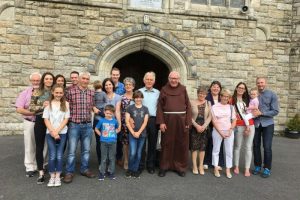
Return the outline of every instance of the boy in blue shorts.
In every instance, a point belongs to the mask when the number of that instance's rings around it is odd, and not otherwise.
[[[114,116],[115,109],[113,105],[106,105],[104,109],[105,118],[101,118],[97,124],[95,128],[95,132],[100,136],[101,150],[101,160],[99,168],[99,176],[98,180],[103,181],[105,177],[105,172],[106,168],[108,168],[108,176],[112,181],[116,178],[114,174],[115,170],[116,145],[117,139],[117,135],[120,131],[118,128],[118,123]],[[108,167],[106,166],[109,162],[109,166]]]

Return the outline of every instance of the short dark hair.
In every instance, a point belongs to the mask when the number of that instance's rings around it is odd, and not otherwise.
[[[138,90],[136,90],[133,94],[133,99],[140,98],[144,98],[144,96],[142,92]]]
[[[108,111],[115,112],[115,107],[113,105],[109,104],[105,106],[104,111]]]
[[[109,74],[112,74],[112,71],[118,71],[120,74],[120,72],[119,68],[115,67],[114,66],[111,70],[111,73]]]
[[[71,75],[72,74],[77,74],[79,77],[79,72],[77,71],[73,71],[69,74]]]
[[[215,80],[213,81],[212,82],[209,89],[211,89],[213,85],[218,85],[220,89],[221,92],[222,88],[222,87],[220,82]]]

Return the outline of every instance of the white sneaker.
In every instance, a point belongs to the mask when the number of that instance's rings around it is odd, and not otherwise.
[[[55,178],[50,178],[50,179],[47,185],[48,187],[52,187],[55,186]]]
[[[55,182],[54,186],[57,187],[61,186],[61,181],[60,176],[59,178],[55,178]]]
[[[208,165],[203,165],[204,170],[205,169],[208,169]]]

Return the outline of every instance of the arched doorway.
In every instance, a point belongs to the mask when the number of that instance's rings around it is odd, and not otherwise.
[[[125,56],[117,61],[113,66],[119,68],[121,73],[120,81],[122,82],[123,81],[125,77],[131,77],[135,79],[136,83],[135,89],[138,89],[144,86],[143,81],[143,77],[146,72],[151,71],[155,72],[156,74],[156,82],[154,86],[155,88],[160,90],[163,85],[165,85],[168,80],[169,69],[168,68],[163,62],[156,57],[144,51],[139,51]]]
[[[192,94],[198,83],[197,81],[200,77],[197,73],[197,62],[193,57],[192,52],[180,41],[171,33],[154,26],[150,25],[137,24],[121,30],[116,31],[103,39],[98,43],[89,58],[87,65],[87,70],[96,76],[101,80],[110,76],[110,72],[113,66],[116,66],[121,69],[122,79],[125,76],[128,70],[137,68],[124,68],[118,64],[116,64],[119,60],[126,59],[130,60],[127,56],[140,52],[144,52],[143,59],[149,56],[153,56],[151,60],[157,60],[163,63],[162,69],[158,68],[158,71],[150,66],[150,70],[157,72],[157,77],[158,82],[156,87],[161,87],[165,83],[169,71],[178,71],[181,77],[181,83],[187,86],[188,92]],[[134,75],[137,80],[138,84],[140,84],[145,72],[143,72],[138,75]],[[129,75],[131,76],[136,71],[132,71]],[[143,65],[142,68],[149,66],[147,65]]]

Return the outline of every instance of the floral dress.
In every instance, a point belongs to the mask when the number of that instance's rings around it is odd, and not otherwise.
[[[198,133],[195,127],[193,126],[190,131],[190,144],[189,146],[192,151],[200,150],[201,151],[205,151],[207,144],[207,134],[208,130],[207,129],[202,132],[203,133]],[[198,115],[195,121],[197,124],[202,125],[204,124],[204,116],[206,103],[204,103],[199,105],[198,106]]]
[[[126,127],[125,116],[126,110],[128,106],[134,104],[134,103],[133,99],[130,99],[128,98],[124,95],[123,94],[121,101],[121,121],[122,127],[121,125],[122,139],[122,144],[127,145],[129,144],[128,133],[129,133],[128,130],[127,125]]]

